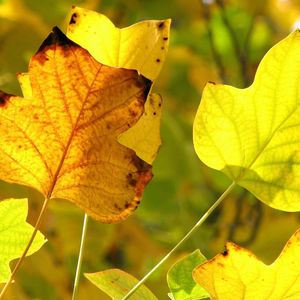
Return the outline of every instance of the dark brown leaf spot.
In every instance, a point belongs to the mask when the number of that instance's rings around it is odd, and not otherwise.
[[[156,114],[156,112],[153,112],[154,117]]]
[[[127,176],[127,180],[129,185],[131,186],[135,186],[137,182],[138,181],[134,178],[132,173],[129,173]]]
[[[162,45],[161,50],[164,50],[166,48],[163,46]]]
[[[164,22],[160,22],[158,25],[159,30],[160,29],[163,29],[165,24]]]
[[[69,24],[71,25],[72,24],[76,24],[76,20],[78,16],[77,13],[73,13],[70,20]]]
[[[116,203],[114,203],[114,208],[119,211],[123,211],[123,209]]]
[[[209,85],[210,84],[216,85],[216,83],[212,81],[208,81]]]
[[[229,253],[227,249],[225,249],[222,254],[224,257],[228,256]]]
[[[12,95],[6,93],[0,90],[0,107],[5,107],[7,104],[9,100]]]
[[[157,63],[160,63],[161,60],[158,58],[156,60]]]
[[[163,37],[163,40],[166,41],[168,40],[168,37]]]

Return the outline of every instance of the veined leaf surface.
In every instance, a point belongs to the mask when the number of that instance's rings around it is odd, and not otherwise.
[[[0,149],[2,158],[0,162],[0,179],[33,187],[49,198],[64,198],[75,203],[93,217],[103,222],[114,222],[126,218],[137,206],[145,186],[152,176],[151,166],[143,161],[131,150],[117,142],[117,137],[137,122],[143,112],[146,99],[151,85],[150,81],[133,70],[107,67],[96,61],[87,51],[68,39],[59,29],[55,28],[31,60],[28,75],[20,76],[22,83],[31,83],[31,89],[25,88],[25,99],[0,92],[0,128],[2,132],[0,139]]]
[[[193,274],[195,281],[208,291],[212,300],[250,300],[257,299],[280,300],[296,300],[300,299],[300,229],[290,239],[280,255],[274,263],[268,266],[259,260],[249,251],[238,246],[233,243],[227,243],[225,252],[216,256],[194,269]]]
[[[206,86],[194,122],[194,145],[199,158],[208,166],[223,172],[238,184],[246,188],[262,201],[272,207],[287,211],[300,211],[300,111],[300,87],[299,83],[300,75],[300,31],[295,31],[271,49],[262,60],[257,71],[254,82],[249,88],[239,89],[225,85],[217,85],[210,83]]]

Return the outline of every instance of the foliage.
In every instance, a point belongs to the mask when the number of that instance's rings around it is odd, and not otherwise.
[[[27,62],[52,27],[58,23],[65,29],[69,18],[64,19],[72,4],[103,12],[120,27],[145,19],[158,19],[173,18],[171,46],[167,62],[154,88],[162,94],[164,101],[164,112],[162,116],[162,136],[163,144],[153,168],[155,176],[147,188],[142,204],[133,216],[121,224],[104,226],[92,221],[89,226],[83,269],[87,271],[118,267],[141,278],[163,254],[167,252],[215,200],[228,183],[228,179],[200,163],[193,151],[191,130],[196,110],[204,84],[209,80],[244,87],[251,82],[259,61],[272,44],[286,36],[297,17],[297,1],[227,1],[226,5],[219,0],[212,4],[196,1],[125,1],[121,0],[109,1],[58,1],[5,0],[0,3],[0,41],[0,85],[2,89],[15,94],[19,92],[14,76],[15,72],[26,69]],[[253,197],[237,189],[215,212],[199,231],[199,235],[189,242],[162,270],[157,272],[147,284],[160,299],[165,299],[168,292],[165,278],[167,269],[181,256],[199,247],[208,258],[220,251],[225,241],[229,239],[248,247],[267,262],[272,261],[285,241],[300,225],[298,214],[290,214],[274,210],[262,205]],[[22,268],[7,299],[66,299],[70,297],[80,236],[81,212],[64,201],[51,201],[41,229],[50,241],[40,251],[38,255],[29,258]],[[30,197],[29,221],[35,222],[41,199],[40,195],[33,190],[1,183],[1,198]],[[86,280],[81,280],[79,299],[106,298]]]
[[[109,295],[112,299],[116,300],[120,300],[124,296],[124,292],[129,291],[130,288],[138,282],[137,279],[121,270],[117,269],[111,269],[100,272],[85,274],[88,279],[100,289]],[[133,300],[158,300],[153,294],[146,286],[142,286],[131,298]]]
[[[280,255],[273,264],[267,266],[260,261],[250,252],[232,243],[227,243],[225,251],[217,256],[201,265],[194,270],[193,276],[197,283],[204,287],[209,293],[212,299],[220,300],[241,299],[268,299],[272,300],[291,299],[299,299],[300,295],[299,279],[300,267],[298,262],[300,253],[300,231],[298,230],[290,239]]]
[[[186,256],[179,260],[172,266],[167,275],[168,286],[169,286],[171,293],[171,298],[175,300],[188,300],[205,299],[209,296],[207,292],[199,285],[193,280],[192,275],[193,269],[200,264],[207,260],[201,253],[200,250],[195,250],[194,252]]]
[[[7,199],[0,202],[0,217],[1,221],[0,228],[1,235],[0,236],[0,283],[3,283],[7,281],[10,275],[9,262],[21,256],[28,242],[33,231],[33,227],[25,221],[28,211],[27,199]],[[28,255],[33,254],[41,248],[45,242],[44,236],[39,232],[36,237],[29,250]]]

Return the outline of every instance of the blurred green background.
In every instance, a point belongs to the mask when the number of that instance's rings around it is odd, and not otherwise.
[[[243,88],[251,83],[259,62],[269,48],[297,27],[300,22],[300,1],[292,0],[248,0],[242,1],[198,0],[95,0],[83,1],[59,0],[0,0],[0,88],[8,93],[21,94],[15,74],[27,70],[28,61],[51,30],[56,24],[65,30],[72,4],[105,13],[118,27],[125,27],[142,20],[172,18],[170,48],[166,63],[154,89],[164,97],[164,108],[162,122],[162,133],[163,145],[154,164],[154,178],[147,188],[140,206],[134,215],[120,224],[104,225],[90,220],[83,264],[83,272],[94,272],[110,268],[120,268],[139,278],[146,274],[179,240],[211,205],[230,183],[223,175],[203,165],[196,157],[192,142],[192,124],[206,81],[221,82]],[[248,248],[267,263],[271,263],[280,252],[285,243],[300,224],[300,215],[296,213],[285,213],[266,207],[245,191],[236,189],[193,236],[146,284],[161,299],[167,299],[166,271],[178,258],[198,248],[209,258],[222,251],[226,240],[230,240]],[[45,300],[70,299],[74,277],[80,240],[83,212],[65,201],[52,201],[44,220],[41,229],[49,241],[40,251],[26,260],[8,294],[6,299],[41,299]],[[34,225],[43,200],[40,194],[32,190],[0,182],[0,199],[11,197],[19,198],[28,197],[30,201],[29,221]],[[78,299],[109,299],[86,280],[82,278]]]

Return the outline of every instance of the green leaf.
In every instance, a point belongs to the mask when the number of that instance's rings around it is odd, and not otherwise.
[[[217,85],[210,83],[205,87],[202,98],[194,123],[194,145],[199,158],[209,167],[220,170],[232,179],[236,183],[252,192],[256,197],[271,207],[287,211],[300,211],[300,205],[300,108],[300,84],[300,31],[295,31],[271,49],[266,55],[260,64],[253,84],[249,88],[239,89],[225,85]]]
[[[117,300],[122,299],[125,295],[134,285],[138,283],[137,279],[129,274],[121,270],[117,269],[110,269],[104,271],[93,273],[85,273],[85,277],[88,279],[101,290],[110,296],[113,300]],[[154,295],[146,286],[142,285],[130,298],[130,300],[158,300]]]
[[[209,297],[209,294],[200,286],[196,284],[192,277],[192,270],[207,259],[201,254],[200,250],[195,250],[194,252],[188,255],[176,262],[168,272],[167,277],[168,285],[172,294],[174,300],[191,300],[204,299]]]
[[[0,277],[0,283],[5,283],[9,279],[11,272],[9,266],[9,262],[14,259],[19,258],[22,254],[29,240],[34,229],[31,225],[26,222],[28,207],[27,199],[8,199],[0,202]],[[46,241],[42,233],[38,232],[27,254],[30,255],[39,250]]]

